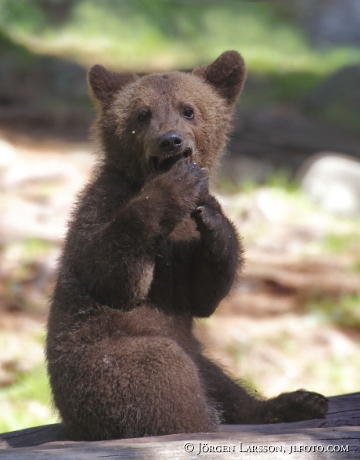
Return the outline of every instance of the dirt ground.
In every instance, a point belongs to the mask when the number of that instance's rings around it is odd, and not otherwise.
[[[298,191],[294,192],[275,187],[255,187],[250,190],[230,195],[217,193],[225,209],[236,224],[242,236],[246,259],[242,281],[211,318],[197,321],[196,332],[206,347],[206,353],[222,364],[230,372],[268,396],[284,391],[306,388],[330,395],[359,390],[360,372],[360,221],[325,214]],[[26,139],[14,139],[5,135],[0,140],[0,388],[10,387],[19,372],[27,372],[44,363],[43,344],[48,301],[69,213],[77,193],[88,179],[95,159],[88,144],[35,144]]]

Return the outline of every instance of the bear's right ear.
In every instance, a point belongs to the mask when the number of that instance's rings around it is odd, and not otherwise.
[[[102,66],[97,64],[91,68],[88,74],[88,82],[92,96],[99,102],[102,109],[104,110],[108,108],[111,102],[113,96],[125,86],[136,80],[138,77],[132,73],[118,73],[107,70]]]

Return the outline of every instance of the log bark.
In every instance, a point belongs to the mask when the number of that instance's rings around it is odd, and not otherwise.
[[[0,435],[0,459],[47,459],[58,458],[70,460],[94,459],[108,457],[117,459],[191,459],[200,457],[233,459],[246,458],[256,460],[272,458],[285,458],[288,454],[292,460],[316,459],[360,459],[360,393],[337,396],[329,398],[329,411],[326,419],[268,425],[223,425],[220,432],[212,433],[181,434],[165,436],[93,442],[75,442],[68,439],[61,424],[56,424],[26,429]]]

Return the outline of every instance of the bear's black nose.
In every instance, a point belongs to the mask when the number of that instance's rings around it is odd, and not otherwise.
[[[158,144],[161,151],[166,152],[174,151],[178,150],[182,147],[183,143],[183,140],[180,134],[179,134],[174,131],[170,131],[162,135],[158,140]]]

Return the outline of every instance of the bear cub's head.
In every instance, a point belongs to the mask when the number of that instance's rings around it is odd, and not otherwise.
[[[94,129],[95,136],[106,163],[117,168],[131,180],[139,183],[143,182],[148,174],[166,169],[182,158],[187,162],[195,162],[206,170],[210,177],[224,152],[235,102],[242,89],[245,78],[245,66],[242,57],[235,51],[227,51],[218,57],[212,64],[194,69],[191,73],[179,72],[160,73],[141,76],[130,73],[117,73],[109,71],[100,65],[96,65],[90,69],[88,78],[90,90],[98,109],[98,116]]]

